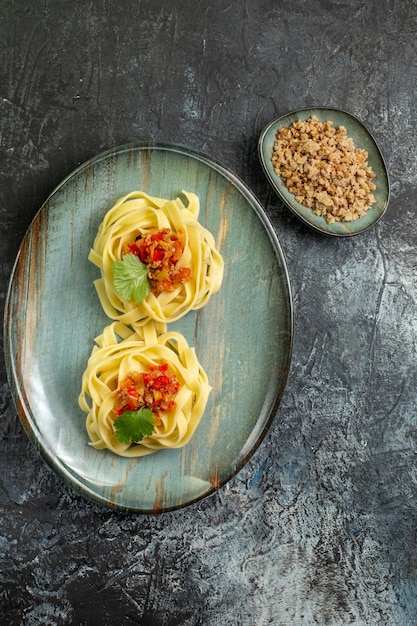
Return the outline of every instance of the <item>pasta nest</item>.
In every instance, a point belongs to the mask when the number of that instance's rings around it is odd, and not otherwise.
[[[212,295],[218,291],[222,282],[224,266],[223,258],[217,249],[213,235],[198,222],[200,207],[198,195],[182,191],[187,206],[180,197],[173,200],[167,200],[150,196],[143,192],[134,191],[117,200],[113,207],[108,211],[99,228],[88,258],[101,270],[101,278],[95,281],[95,286],[105,313],[112,320],[119,321],[136,329],[151,320],[163,323],[168,323],[179,319],[192,310],[196,310],[204,306]],[[156,295],[151,292],[144,301],[139,304],[132,300],[128,301],[122,299],[117,293],[114,287],[112,265],[122,257],[123,246],[155,229],[159,230],[168,229],[185,237],[185,244],[178,266],[191,268],[191,278],[178,286],[172,291],[164,291]]]
[[[97,449],[107,449],[120,456],[129,457],[139,457],[151,454],[162,449],[179,448],[187,444],[194,433],[204,412],[211,389],[206,373],[198,361],[194,348],[189,347],[187,341],[181,334],[174,332],[165,332],[166,328],[151,321],[135,331],[121,323],[115,322],[106,327],[101,335],[95,339],[95,343],[82,378],[82,387],[78,399],[80,408],[87,413],[86,426],[91,446]],[[144,437],[139,443],[127,444],[120,442],[115,435],[114,423],[116,416],[114,409],[115,398],[120,381],[133,372],[141,374],[150,368],[166,362],[180,384],[175,400],[175,406],[170,410],[162,413],[150,436]]]

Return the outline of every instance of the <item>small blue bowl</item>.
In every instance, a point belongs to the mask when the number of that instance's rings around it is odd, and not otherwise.
[[[266,126],[259,139],[258,147],[259,157],[266,176],[279,197],[292,212],[307,225],[321,233],[334,236],[349,236],[356,235],[365,231],[376,224],[382,217],[386,211],[389,203],[390,191],[388,172],[381,152],[374,138],[364,125],[350,113],[341,110],[330,108],[319,107],[317,108],[308,108],[288,113],[275,119]],[[349,222],[335,222],[329,225],[323,216],[316,215],[311,208],[302,205],[296,201],[294,194],[288,191],[282,179],[275,171],[271,161],[276,134],[278,129],[289,126],[296,121],[304,121],[314,115],[321,121],[332,121],[335,128],[342,125],[346,128],[348,137],[352,138],[356,148],[362,148],[368,152],[368,163],[375,174],[374,182],[377,188],[373,193],[376,201],[367,211],[363,217]]]

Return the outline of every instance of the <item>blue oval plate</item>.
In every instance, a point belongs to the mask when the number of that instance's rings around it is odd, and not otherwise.
[[[238,472],[261,442],[275,415],[284,390],[290,364],[293,326],[291,296],[286,266],[278,240],[259,202],[242,182],[215,162],[194,152],[175,146],[146,144],[121,146],[99,155],[77,169],[57,187],[38,212],[24,238],[12,273],[5,310],[5,352],[8,377],[19,416],[28,435],[49,465],[76,490],[86,497],[119,510],[149,513],[178,509],[209,495]],[[208,375],[212,390],[205,413],[191,442],[183,449],[162,451],[140,459],[128,459],[89,447],[84,415],[77,404],[82,375],[95,338],[110,321],[103,312],[93,285],[98,270],[86,259],[101,220],[116,199],[132,190],[143,190],[151,195],[167,198],[176,197],[182,189],[196,192],[201,200],[200,222],[213,233],[225,261],[225,274],[221,289],[201,311],[191,313],[169,327],[184,334],[189,344],[195,346],[198,357]]]
[[[320,107],[316,108],[308,108],[288,113],[275,119],[266,126],[259,138],[258,147],[259,158],[266,176],[279,197],[297,217],[310,227],[324,234],[336,236],[352,236],[363,232],[376,224],[383,216],[388,206],[390,193],[388,172],[380,150],[375,140],[365,126],[355,117],[351,114],[341,110],[330,108]],[[276,174],[271,161],[276,132],[280,128],[290,126],[294,121],[305,120],[314,115],[321,121],[332,121],[334,127],[345,126],[347,130],[347,135],[352,138],[357,148],[362,148],[368,152],[368,163],[372,168],[376,176],[373,182],[377,185],[373,193],[376,200],[375,204],[371,206],[363,217],[350,222],[336,222],[329,225],[323,216],[315,215],[311,208],[306,207],[297,202],[294,195],[289,192],[280,176]]]

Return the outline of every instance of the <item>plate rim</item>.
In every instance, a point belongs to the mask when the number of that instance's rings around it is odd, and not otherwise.
[[[358,117],[349,111],[336,107],[319,105],[315,106],[305,107],[289,111],[276,117],[265,126],[260,135],[258,141],[258,155],[264,174],[275,192],[283,203],[291,212],[295,216],[306,225],[315,231],[331,237],[352,237],[363,233],[373,227],[380,221],[387,211],[390,201],[391,189],[389,173],[384,156],[374,135],[365,123]],[[287,200],[280,190],[271,174],[267,165],[265,153],[263,148],[265,137],[272,128],[282,120],[301,113],[311,112],[312,115],[315,111],[326,111],[340,113],[352,119],[364,129],[374,144],[382,164],[387,183],[387,195],[384,207],[378,216],[369,224],[358,230],[342,232],[333,232],[324,225],[321,227],[311,221],[302,213],[293,207]]]
[[[294,338],[294,307],[292,289],[287,263],[278,236],[266,211],[253,191],[239,176],[205,153],[173,142],[140,141],[121,144],[102,151],[81,163],[62,179],[47,196],[35,213],[21,240],[10,274],[6,293],[3,319],[4,353],[7,381],[17,415],[29,440],[46,464],[76,493],[86,499],[114,511],[153,515],[182,509],[204,500],[212,495],[237,475],[259,448],[277,415],[278,409],[285,392],[292,365]],[[26,400],[23,388],[19,385],[13,352],[11,303],[17,269],[26,243],[40,214],[51,209],[48,205],[53,197],[73,179],[87,168],[124,151],[161,151],[177,153],[198,160],[214,170],[235,186],[256,213],[268,235],[275,255],[281,267],[282,281],[286,286],[287,295],[286,304],[288,323],[287,351],[285,373],[280,375],[281,381],[267,415],[257,433],[260,417],[259,415],[242,449],[242,451],[255,432],[255,440],[245,455],[240,454],[230,461],[230,470],[226,477],[219,481],[203,494],[172,505],[168,505],[157,509],[141,508],[139,502],[137,506],[125,505],[112,501],[92,489],[77,476],[69,472],[62,460],[53,453],[44,442],[36,422],[36,416]]]

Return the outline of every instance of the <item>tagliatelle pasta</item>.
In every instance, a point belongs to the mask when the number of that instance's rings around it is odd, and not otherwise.
[[[194,433],[204,412],[211,389],[205,372],[197,359],[194,348],[189,347],[184,337],[176,332],[166,332],[166,326],[151,321],[134,331],[122,323],[114,322],[105,328],[102,334],[96,340],[82,378],[82,386],[79,398],[80,408],[87,413],[86,426],[92,446],[97,449],[107,449],[118,455],[126,457],[139,457],[151,454],[161,449],[178,448],[187,444]],[[116,436],[114,423],[117,418],[116,406],[121,394],[120,383],[132,376],[145,378],[154,370],[159,372],[158,368],[171,376],[177,383],[176,394],[168,409],[159,411],[153,427],[152,434],[143,438],[139,443],[122,443]]]
[[[101,278],[94,282],[103,308],[108,317],[131,326],[136,329],[146,323],[151,319],[165,324],[177,320],[190,311],[203,307],[209,299],[220,287],[223,276],[223,259],[216,247],[213,235],[198,222],[200,208],[199,197],[195,194],[183,191],[184,203],[180,197],[173,200],[167,200],[150,196],[140,191],[133,191],[118,200],[105,216],[98,230],[89,258],[101,271]],[[179,274],[183,271],[182,281],[172,286],[171,290],[163,290],[159,293],[151,293],[139,304],[133,300],[124,300],[115,289],[113,271],[114,263],[122,258],[126,248],[150,233],[164,231],[181,240],[181,255],[176,264],[176,269]]]

